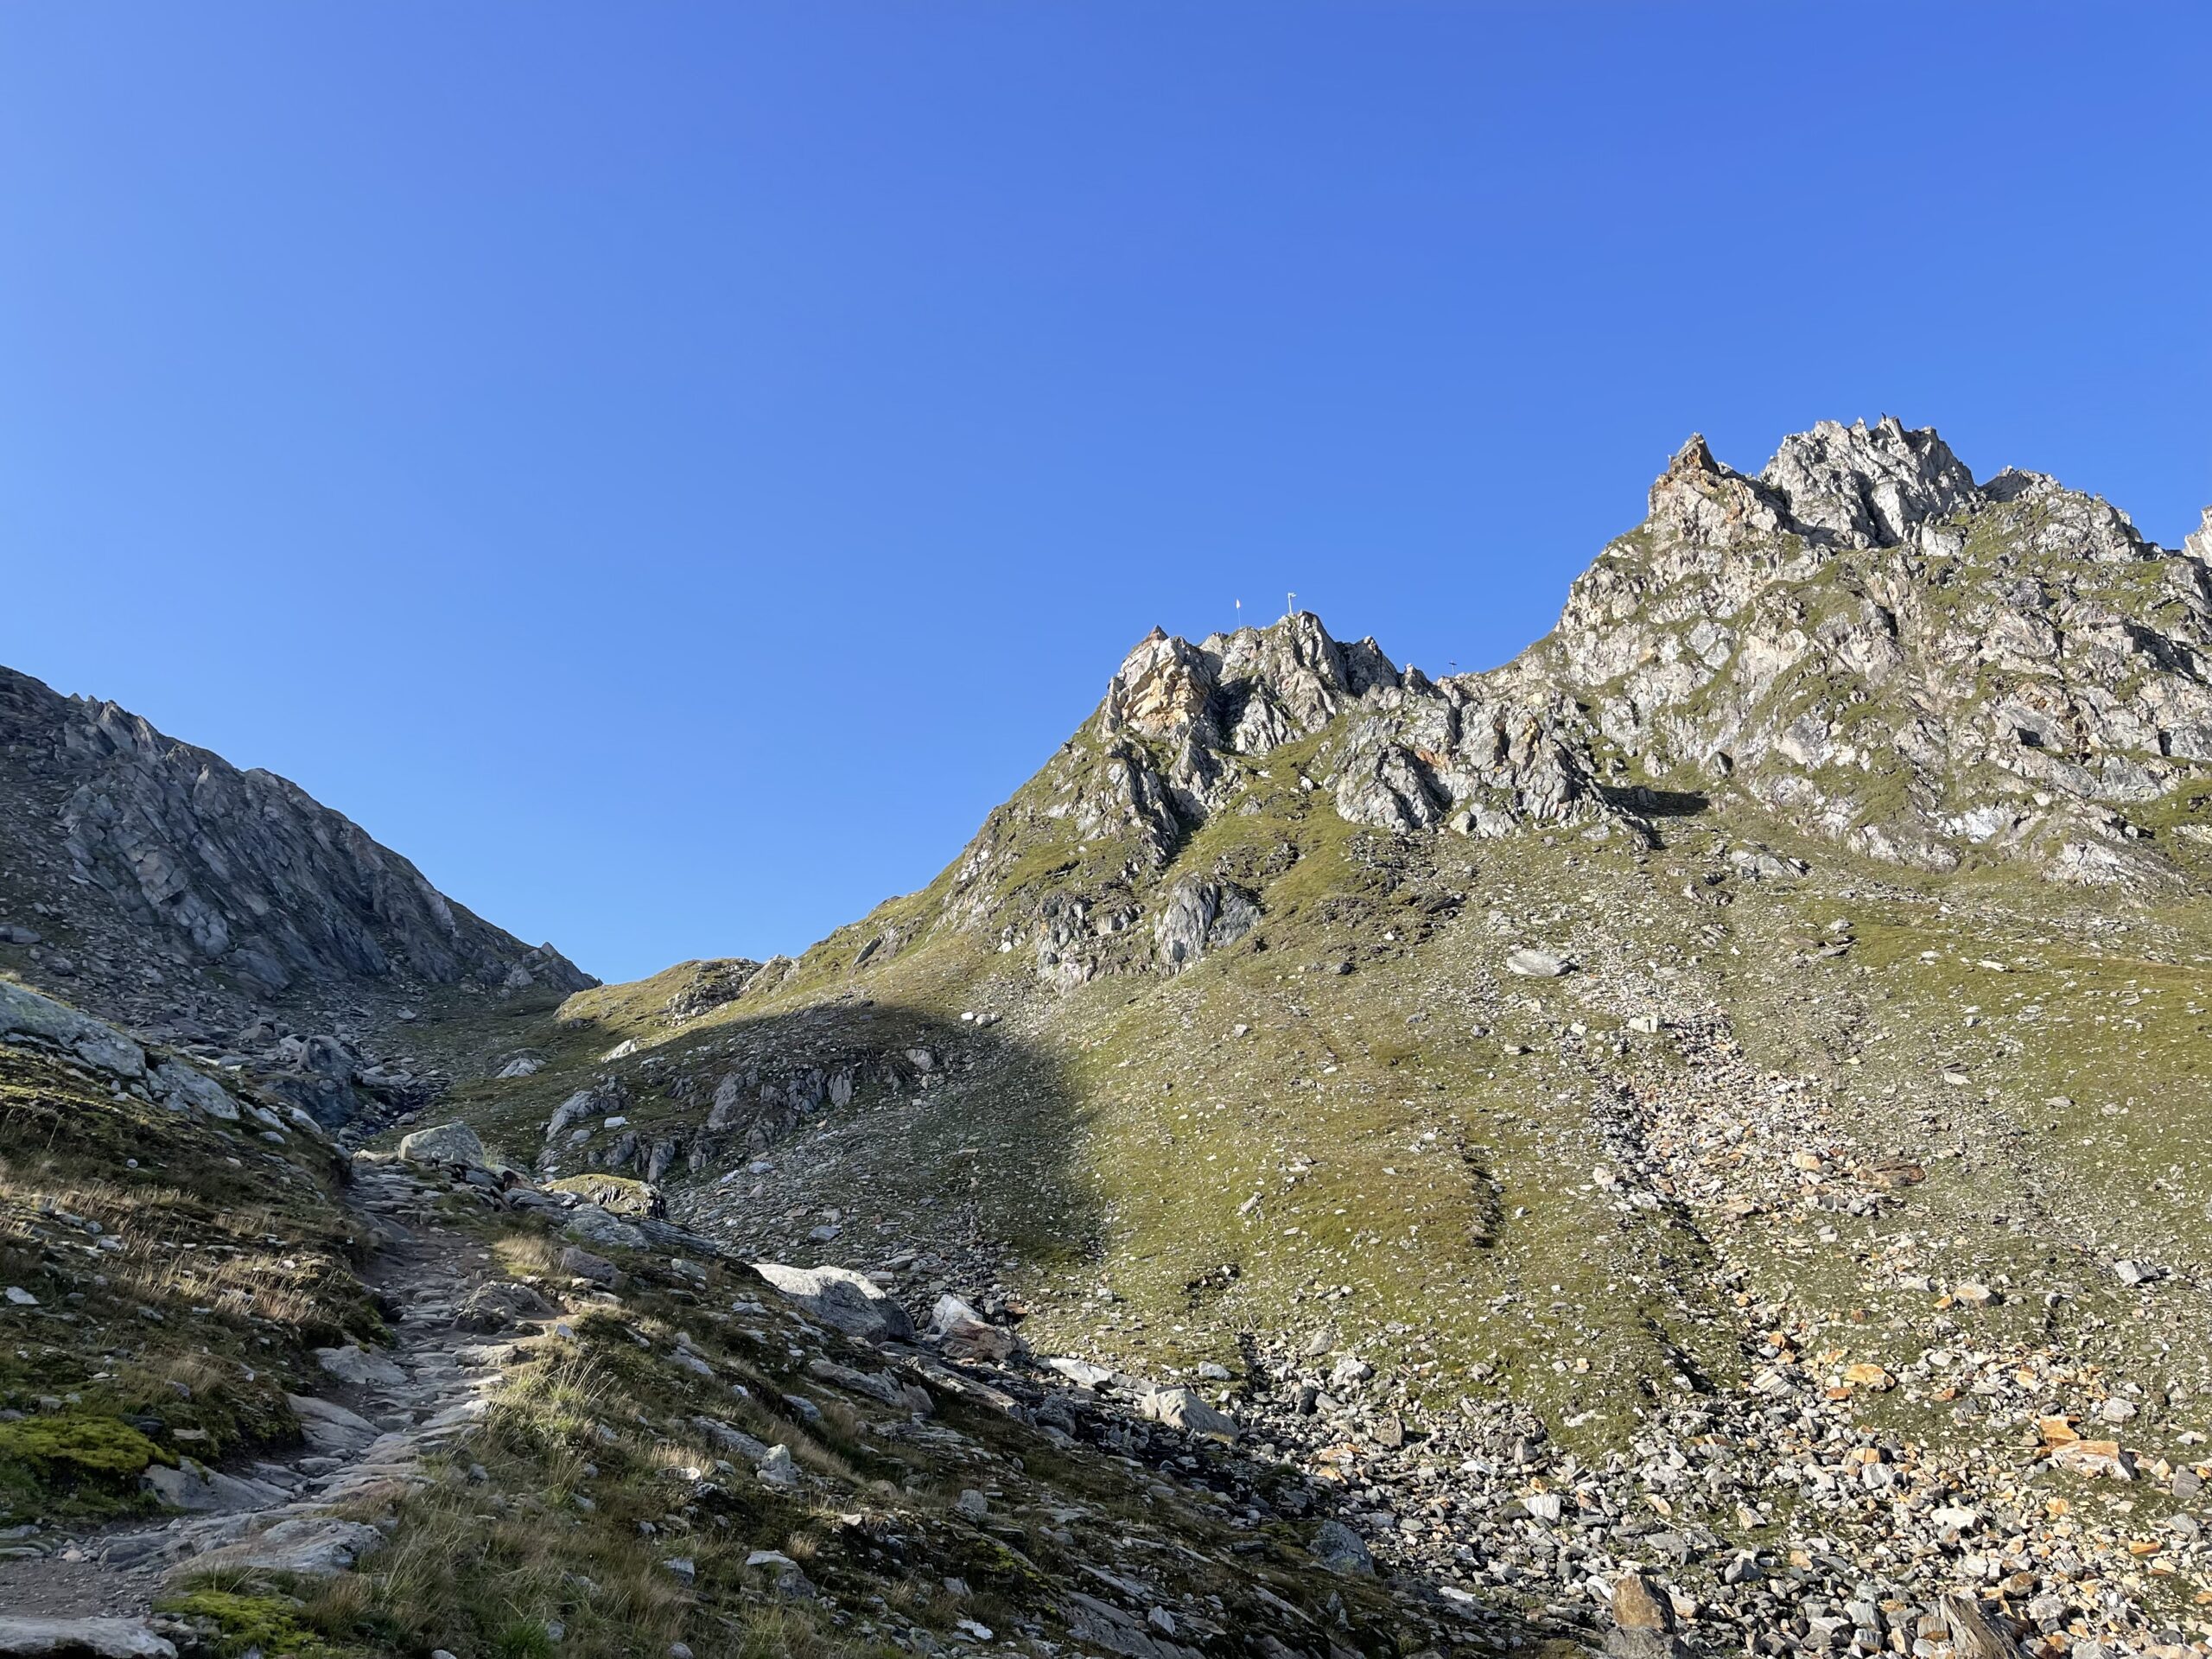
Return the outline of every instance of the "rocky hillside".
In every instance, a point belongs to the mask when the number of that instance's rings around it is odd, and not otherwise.
[[[1654,486],[1647,520],[1602,550],[1550,635],[1495,671],[1433,680],[1305,616],[1193,643],[1154,631],[1112,675],[1098,708],[934,880],[793,957],[684,963],[634,985],[505,988],[501,947],[447,980],[380,934],[387,969],[329,979],[365,1007],[397,982],[416,1020],[385,1023],[379,1107],[340,1137],[395,1122],[325,1201],[420,1219],[447,1274],[521,1284],[549,1303],[512,1365],[393,1332],[402,1372],[460,1367],[513,1407],[463,1453],[431,1449],[417,1497],[338,1517],[483,1567],[461,1601],[432,1598],[409,1548],[352,1563],[290,1611],[296,1637],[378,1650],[532,1653],[560,1634],[593,1652],[931,1652],[974,1645],[1045,1655],[1446,1655],[1565,1638],[1625,1655],[1808,1652],[2085,1659],[2211,1653],[2212,1172],[2197,1083],[2212,1023],[2212,725],[2204,681],[2212,531],[2161,550],[2107,505],[2018,472],[1978,482],[1935,434],[1887,422],[1793,435],[1756,477],[1687,445]],[[276,1116],[269,1134],[314,1135],[307,1036],[255,1029],[179,1048]],[[7,861],[67,899],[73,882],[51,825]],[[350,1269],[448,1309],[423,1262]],[[509,1633],[486,1613],[512,1565],[533,1610]],[[681,1466],[718,1491],[671,1505],[639,1485]],[[683,1377],[754,1404],[701,1427]],[[436,1388],[391,1401],[419,1431],[451,1408]],[[580,1403],[567,1342],[610,1367]],[[464,1217],[490,1229],[480,1262],[452,1236]],[[163,1639],[213,1642],[207,1606]],[[379,1625],[412,1595],[435,1617]]]
[[[1003,1370],[1002,1332],[956,1306],[938,1309],[927,1342],[894,1300],[859,1274],[747,1266],[654,1219],[619,1190],[533,1186],[454,1124],[407,1136],[395,1154],[337,1156],[319,1128],[64,1005],[0,981],[0,1655],[146,1659],[267,1654],[728,1655],[824,1659],[981,1648],[1181,1659],[1217,1652],[1381,1655],[1451,1615],[1378,1580],[1356,1535],[1324,1521],[1299,1478],[1236,1453],[1196,1398],[1169,1397],[1143,1417],[1073,1379]],[[1559,1650],[1540,1626],[1499,1621],[1494,1638]],[[1271,1630],[1304,1639],[1249,1643],[1243,1633]]]
[[[359,1045],[374,1046],[428,997],[564,995],[594,983],[549,945],[530,948],[439,893],[410,863],[284,779],[262,771],[240,771],[213,753],[173,740],[116,704],[61,696],[35,680],[0,668],[0,968],[88,1007],[178,1042],[271,1050],[296,1026],[302,1051],[276,1062],[308,1074],[304,1090],[327,1076],[347,1090],[332,1121],[354,1109],[351,1074],[364,1067]],[[309,1057],[304,1048],[320,1034],[332,1052]]]

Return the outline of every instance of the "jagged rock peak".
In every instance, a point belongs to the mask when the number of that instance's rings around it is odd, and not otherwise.
[[[1788,528],[1788,505],[1772,490],[1715,461],[1702,434],[1694,434],[1675,454],[1650,489],[1648,512],[1649,524],[1684,541],[1705,546],[1734,541],[1745,532],[1777,533]]]
[[[1717,462],[1701,435],[1694,435],[1675,455],[1651,490],[1649,507],[1652,524],[1694,543],[1713,543],[1747,532],[1796,534],[1817,545],[1886,546],[1908,541],[1919,525],[1980,505],[1984,499],[1971,474],[1932,427],[1909,430],[1894,416],[1885,416],[1873,426],[1824,422],[1784,439],[1774,456],[1755,478]]]
[[[1109,683],[1097,727],[1103,737],[1129,733],[1154,740],[1192,741],[1206,748],[1249,755],[1317,730],[1369,693],[1400,684],[1400,672],[1371,637],[1347,645],[1334,640],[1316,614],[1300,611],[1265,628],[1247,627],[1211,635],[1197,645],[1155,626],[1129,654]]]
[[[1932,427],[1909,430],[1894,416],[1885,415],[1871,429],[1861,421],[1847,429],[1836,422],[1821,422],[1808,431],[1787,436],[1759,478],[1786,501],[1792,518],[1805,530],[1824,530],[1852,543],[1890,545],[1904,541],[1918,523],[1979,504],[1979,494],[1973,476]]]
[[[1693,437],[1653,486],[1650,517],[1578,578],[1554,635],[1511,671],[1522,682],[1550,678],[1574,694],[1610,749],[1648,776],[1721,779],[1804,829],[1884,860],[1948,870],[1970,856],[2024,857],[2069,880],[2145,881],[2170,876],[2154,835],[2128,817],[2212,768],[2212,515],[2176,555],[2146,541],[2119,509],[2040,474],[2005,469],[1980,484],[1936,434],[1885,417],[1872,427],[1826,423],[1786,439],[1756,478],[1732,471]]]
[[[2181,550],[2183,556],[2205,564],[2212,564],[2212,505],[2202,509],[2199,527],[2183,539]]]
[[[1554,687],[1495,684],[1477,675],[1435,683],[1414,670],[1396,669],[1372,639],[1339,645],[1312,613],[1296,613],[1268,627],[1212,635],[1197,645],[1155,629],[1136,647],[1111,681],[1096,728],[1112,756],[1158,779],[1183,823],[1200,822],[1238,786],[1231,757],[1257,757],[1352,715],[1338,741],[1313,760],[1313,771],[1347,820],[1399,832],[1447,826],[1471,835],[1498,836],[1530,823],[1561,824],[1610,815],[1592,779],[1575,711]],[[1124,746],[1134,738],[1166,751],[1159,774]],[[1164,827],[1157,842],[1164,849],[1174,838]],[[1141,805],[1143,791],[1122,791]]]

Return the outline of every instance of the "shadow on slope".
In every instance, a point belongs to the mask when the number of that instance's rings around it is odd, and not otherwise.
[[[675,1211],[736,1239],[815,1246],[812,1258],[863,1267],[916,1242],[932,1249],[1010,1247],[1033,1262],[1068,1262],[1096,1236],[1096,1197],[1074,1166],[1081,1125],[1077,1093],[1056,1056],[1002,1025],[852,995],[796,1008],[670,1025],[636,1004],[558,1021],[507,1021],[452,1059],[479,1075],[454,1087],[446,1102],[513,1160],[550,1179],[597,1172],[645,1178],[667,1186]],[[518,1046],[543,1058],[539,1071],[514,1079],[494,1077]],[[777,1208],[764,1210],[764,1165],[781,1167]],[[539,1041],[516,1045],[517,1027]]]

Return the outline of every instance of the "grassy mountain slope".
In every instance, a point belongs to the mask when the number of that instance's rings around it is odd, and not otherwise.
[[[1435,686],[1330,641],[1310,617],[1192,646],[1156,635],[1134,652],[1097,714],[936,880],[703,1007],[694,969],[573,998],[546,1023],[467,1033],[470,1110],[519,1158],[639,1172],[657,1146],[671,1212],[751,1253],[893,1270],[918,1306],[949,1287],[1008,1310],[1033,1348],[1201,1384],[1308,1469],[1382,1471],[1346,1499],[1397,1560],[1481,1594],[1511,1594],[1516,1540],[1472,1511],[1559,1472],[1694,1535],[1681,1573],[1723,1626],[1808,1629],[1827,1554],[1911,1595],[2003,1560],[2021,1634],[2056,1643],[2073,1628],[2186,1634],[2211,1586],[2191,1520],[2212,1381],[2197,1071],[2211,993],[2192,739],[2202,609],[2186,599],[2202,552],[2151,549],[2108,509],[2033,480],[1978,486],[1918,434],[1815,433],[1755,481],[1691,457],[1656,487],[1654,518],[1581,585],[1560,632],[1506,671]],[[1555,1461],[1463,1481],[1459,1514],[1417,1525],[1427,1458],[1533,1420]],[[1788,1614],[1723,1582],[1741,1550],[1809,1578]],[[1737,1450],[1684,1495],[1665,1468],[1719,1433]],[[1867,1449],[1885,1468],[1885,1512],[1847,1498]],[[1559,976],[1517,975],[1508,958],[1531,945],[1569,959]],[[591,1110],[546,1142],[548,1116],[582,1090]],[[526,1078],[486,1076],[524,1046],[547,1063]],[[2112,1440],[2135,1480],[2068,1446]],[[1965,1541],[1930,1517],[1971,1509]]]
[[[2063,1654],[2212,1652],[2206,1114],[2195,1084],[2212,1014],[2209,540],[2158,550],[2109,507],[2025,474],[1977,483],[1935,435],[1889,423],[1798,435],[1754,478],[1688,446],[1654,488],[1651,515],[1577,583],[1558,630],[1504,670],[1435,683],[1304,616],[1192,644],[1155,632],[1129,654],[1095,714],[933,880],[788,960],[687,963],[629,986],[421,984],[407,1064],[531,1183],[665,1215],[730,1253],[696,1271],[641,1249],[615,1310],[569,1284],[570,1328],[515,1368],[484,1464],[504,1510],[451,1465],[381,1514],[403,1542],[490,1564],[454,1602],[391,1567],[308,1607],[324,1639],[506,1652],[496,1594],[588,1651],[650,1651],[718,1625],[729,1640],[933,1650],[969,1616],[1037,1651],[1146,1653],[1128,1630],[1084,1625],[1068,1589],[1154,1548],[1196,1573],[1159,1605],[1208,1652],[1434,1650],[1611,1623],[1615,1649]],[[954,1389],[934,1420],[988,1447],[1021,1521],[1023,1574],[958,1568],[939,1500],[960,1489],[963,1442],[777,1408],[812,1360],[867,1361],[798,1327],[735,1264],[768,1259],[869,1272],[919,1316],[950,1292],[1027,1346],[983,1376],[1017,1408],[993,1418]],[[653,1510],[670,1460],[707,1456],[680,1419],[687,1351],[747,1385],[823,1483],[805,1515],[764,1500]],[[690,1592],[673,1596],[644,1522],[824,1565],[825,1598],[795,1612],[735,1550],[699,1547]],[[1178,1383],[1235,1417],[1242,1469],[1221,1477],[1174,1435],[1128,1437],[1150,1389]],[[551,1280],[541,1233],[453,1193],[423,1200],[524,1279]],[[1374,1600],[1307,1572],[1324,1514],[1357,1528],[1388,1575]],[[881,1503],[927,1563],[893,1570],[840,1520]],[[1117,1554],[1052,1517],[1072,1505],[1151,1541]],[[1312,1624],[1236,1599],[1264,1582]],[[1644,1625],[1633,1592],[1643,1573],[1665,1599]],[[1074,1451],[1045,1430],[1079,1407]]]

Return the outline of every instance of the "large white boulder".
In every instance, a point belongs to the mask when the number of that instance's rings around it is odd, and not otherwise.
[[[771,1286],[823,1322],[850,1336],[872,1342],[910,1340],[914,1334],[912,1320],[902,1305],[861,1273],[837,1267],[803,1268],[772,1262],[755,1262],[752,1266]]]

